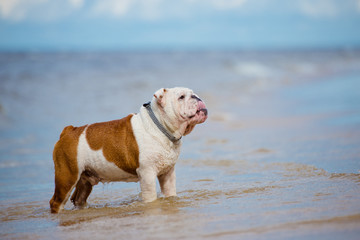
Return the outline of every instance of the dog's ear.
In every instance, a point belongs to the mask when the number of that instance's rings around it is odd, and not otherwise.
[[[165,102],[163,100],[165,93],[166,95],[167,89],[163,88],[161,89],[157,90],[154,95],[154,99],[155,98],[157,103],[161,106],[164,107]]]

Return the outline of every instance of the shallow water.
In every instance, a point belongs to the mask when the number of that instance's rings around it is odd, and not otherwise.
[[[169,239],[357,239],[360,234],[360,102],[360,51],[313,51],[309,52],[166,52],[126,53],[0,53],[0,239],[86,239],[90,238]],[[85,209],[74,209],[69,202],[62,213],[57,215],[50,214],[48,202],[54,191],[52,149],[63,127],[70,124],[77,125],[120,118],[131,112],[137,112],[141,104],[149,100],[156,89],[166,86],[186,86],[195,90],[207,104],[210,116],[207,122],[196,127],[191,135],[184,137],[182,153],[177,165],[177,181],[178,197],[165,199],[159,194],[159,200],[149,204],[141,203],[139,196],[140,189],[137,183],[113,183],[95,186]]]

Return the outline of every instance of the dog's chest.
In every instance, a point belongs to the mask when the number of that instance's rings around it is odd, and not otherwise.
[[[140,154],[139,163],[140,161],[140,167],[145,168],[150,168],[154,170],[158,176],[163,174],[170,170],[175,164],[180,154],[181,144],[181,140],[178,144],[173,144],[165,137],[163,133],[159,131],[156,127],[154,128],[148,127],[153,124],[150,119],[141,119],[140,114],[134,116],[131,120],[132,125],[135,137],[139,146]],[[147,128],[143,127],[147,124]],[[152,133],[148,134],[150,130]]]
[[[169,151],[164,151],[163,153],[159,153],[154,156],[157,156],[153,159],[154,163],[153,163],[155,168],[156,168],[158,175],[161,175],[169,171],[175,165],[179,155],[179,151],[176,151],[176,149],[172,149]]]

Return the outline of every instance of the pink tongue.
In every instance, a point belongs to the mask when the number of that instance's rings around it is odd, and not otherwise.
[[[206,108],[205,104],[201,101],[199,101],[198,104],[198,110],[205,109],[206,109]]]

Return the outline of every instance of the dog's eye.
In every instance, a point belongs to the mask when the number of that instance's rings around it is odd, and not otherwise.
[[[185,95],[181,95],[179,98],[179,100],[183,100],[185,97]]]

